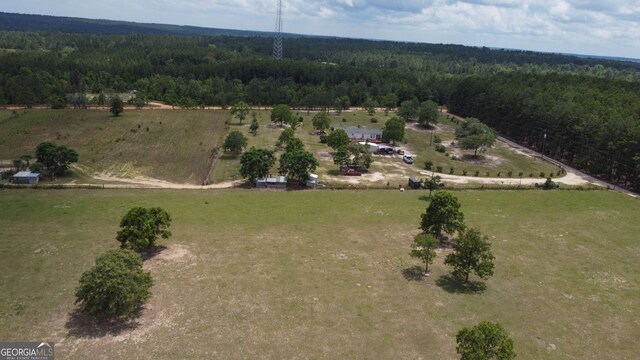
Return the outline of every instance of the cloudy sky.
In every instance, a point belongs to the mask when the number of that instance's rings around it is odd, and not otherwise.
[[[640,0],[379,0],[283,0],[284,32],[363,38],[510,48],[542,51],[640,58]],[[274,29],[276,0],[99,0],[95,1],[77,0],[7,0],[0,4],[0,11],[146,22],[266,31]]]

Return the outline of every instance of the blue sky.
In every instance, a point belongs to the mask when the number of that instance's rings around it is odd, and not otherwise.
[[[640,58],[640,0],[356,0],[283,0],[284,31],[295,33],[435,43],[450,43],[477,46],[500,47],[542,51]],[[99,0],[95,1],[61,0],[7,0],[0,4],[0,11],[146,22],[266,31],[272,31],[275,23],[275,0]]]

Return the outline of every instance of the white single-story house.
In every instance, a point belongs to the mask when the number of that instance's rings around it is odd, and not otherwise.
[[[22,171],[17,173],[12,176],[11,181],[15,184],[31,184],[33,185],[38,184],[40,175],[39,173],[35,173],[27,171]]]
[[[373,143],[378,143],[382,142],[382,129],[377,129],[359,128],[357,127],[354,126],[345,128],[344,129],[348,136],[351,141],[363,142],[367,141]]]

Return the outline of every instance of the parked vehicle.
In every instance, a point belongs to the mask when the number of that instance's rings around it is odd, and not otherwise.
[[[418,180],[413,177],[410,177],[408,181],[408,187],[412,189],[419,189],[422,187],[422,183]]]
[[[361,176],[363,171],[361,167],[360,166],[348,165],[342,165],[340,169],[342,174],[342,175],[351,176]]]
[[[413,164],[414,162],[414,157],[411,155],[407,154],[403,156],[403,161],[408,164]]]

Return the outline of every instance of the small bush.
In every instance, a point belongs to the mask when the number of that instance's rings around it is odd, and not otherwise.
[[[478,177],[480,172],[481,171],[477,170],[475,172],[475,176]]]
[[[446,151],[446,147],[443,145],[439,144],[435,146],[435,150],[438,152],[443,153]]]
[[[500,177],[501,176],[501,172],[497,172],[497,177]]]
[[[467,174],[467,170],[463,169],[462,172],[463,176],[466,176]]]
[[[524,173],[523,172],[519,172],[518,176],[521,177],[525,176],[524,175]]]
[[[374,117],[373,116],[370,120],[371,123],[378,123],[378,119]]]
[[[545,173],[544,172],[540,172],[539,175],[542,179],[543,178],[545,177]]]
[[[555,189],[559,187],[559,185],[552,181],[551,177],[549,177],[544,184],[543,187],[546,190]]]
[[[433,141],[433,142],[437,144],[441,144],[442,143],[442,139],[437,135],[435,135]]]
[[[149,127],[146,127],[146,131],[148,132],[150,130]]]
[[[533,177],[535,175],[533,173],[529,173],[529,177]]]
[[[450,167],[449,172],[449,174],[453,174],[454,172],[454,168],[452,167]]]
[[[508,177],[512,177],[513,172],[511,171],[510,171],[506,174],[508,174]]]
[[[326,144],[327,142],[327,135],[325,134],[321,135],[320,136],[320,143]]]
[[[442,173],[443,169],[443,167],[441,166],[436,166],[436,171],[440,173]]]
[[[453,160],[459,160],[459,157],[455,155],[452,155],[451,158]]]
[[[433,164],[433,162],[431,161],[425,161],[425,169],[430,170],[432,170]]]
[[[346,118],[342,118],[342,122],[347,122],[347,119]]]

